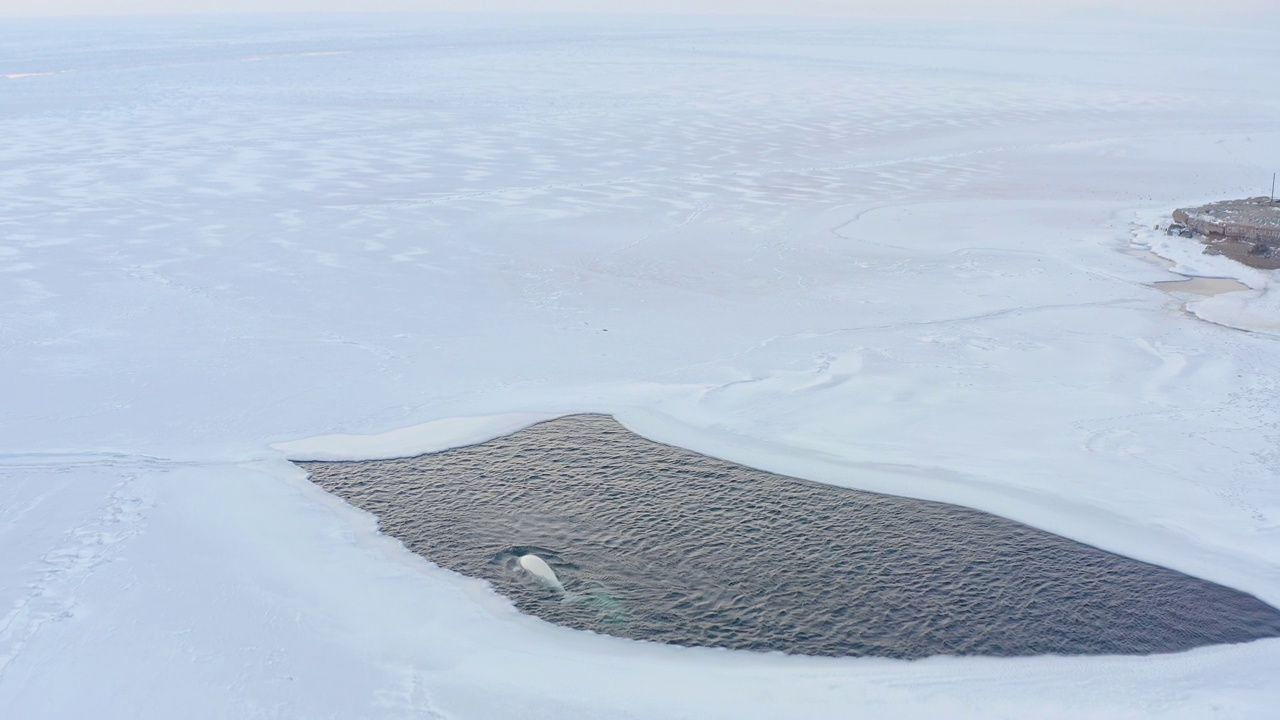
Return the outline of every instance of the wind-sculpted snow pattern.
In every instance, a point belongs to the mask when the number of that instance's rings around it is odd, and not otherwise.
[[[439,497],[485,548],[446,571],[378,531],[374,518],[309,482],[291,462],[405,458],[488,441],[567,413],[606,413],[646,439],[825,485],[950,503],[935,538],[958,537],[959,505],[1013,521],[1013,536],[1053,544],[1030,527],[1280,603],[1280,272],[1249,268],[1166,231],[1172,209],[1267,193],[1280,151],[1280,27],[1271,21],[1180,23],[1160,7],[1160,22],[1117,23],[1112,10],[1071,21],[688,17],[357,15],[0,19],[0,718],[509,718],[1038,718],[1274,719],[1280,698],[1280,638],[1126,657],[821,658],[635,642],[540,621],[554,612],[608,632],[657,634],[655,587],[681,582],[689,618],[710,607],[744,614],[711,581],[788,603],[787,572],[823,581],[915,536],[832,521],[842,539],[788,555],[790,570],[745,571],[795,543],[782,517],[817,504],[906,524],[886,496],[860,496],[686,457],[682,482],[652,482],[646,501],[681,525],[668,527],[576,500],[573,529],[543,511],[486,539],[477,525],[512,499],[483,484],[484,504]],[[853,611],[881,601],[897,609],[902,646],[867,636],[839,652],[1014,652],[1009,633],[935,649],[907,642],[948,617],[941,589],[916,607],[882,596],[905,578],[886,576],[846,594]],[[1076,644],[1190,643],[1241,614],[1200,612],[1190,634],[1117,622]],[[1233,277],[1249,289],[1197,297],[1161,281]],[[1005,631],[1017,617],[991,587],[972,609]],[[763,494],[712,510],[689,501],[744,484]],[[526,554],[546,560],[565,593],[541,587],[519,561]],[[1127,586],[1051,568],[1101,598]],[[617,433],[586,465],[629,454],[635,438]],[[776,551],[740,534],[773,516]],[[585,476],[545,492],[583,494],[609,479]],[[1068,543],[1060,556],[1123,562]],[[765,645],[736,626],[719,635],[743,646]],[[710,622],[667,640],[706,642]],[[703,569],[700,552],[731,556]],[[595,444],[592,432],[556,447]]]
[[[572,627],[658,642],[816,655],[872,655],[918,659],[930,655],[1143,654],[1280,636],[1280,612],[1251,596],[1167,569],[1138,562],[982,512],[952,505],[842,489],[774,475],[641,439],[605,416],[581,415],[551,421],[487,443],[409,459],[342,463],[304,463],[314,482],[378,516],[382,529],[443,567],[488,580],[527,612]],[[533,553],[549,562],[565,587],[553,589],[518,570],[513,559]]]

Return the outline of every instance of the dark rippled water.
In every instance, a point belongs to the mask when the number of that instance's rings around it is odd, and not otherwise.
[[[641,439],[606,416],[578,415],[551,421],[480,445],[402,460],[302,463],[317,484],[379,517],[382,530],[442,567],[489,581],[527,613],[571,627],[667,643],[818,655],[917,658],[933,655],[1143,654],[1280,636],[1280,612],[1249,595],[1164,568],[1131,560],[985,513],[952,505],[842,489],[771,474]],[[539,554],[557,572],[566,593],[552,592],[518,569],[516,558],[525,553]]]

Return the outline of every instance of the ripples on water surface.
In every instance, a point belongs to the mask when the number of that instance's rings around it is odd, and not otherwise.
[[[382,530],[442,567],[487,580],[526,612],[562,625],[625,637],[669,643],[833,656],[873,655],[914,659],[931,655],[1142,654],[1280,636],[1280,611],[1238,591],[1061,538],[996,516],[957,506],[844,489],[774,475],[639,438],[605,415],[577,415],[549,422],[479,445],[401,460],[302,463],[317,484],[379,517]],[[555,570],[567,593],[561,596],[518,570],[518,557],[529,552],[540,556]]]

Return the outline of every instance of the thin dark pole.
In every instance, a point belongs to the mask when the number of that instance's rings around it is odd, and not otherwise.
[[[1274,205],[1275,199],[1275,191],[1276,177],[1276,173],[1273,173],[1273,179],[1272,183],[1270,200]]]

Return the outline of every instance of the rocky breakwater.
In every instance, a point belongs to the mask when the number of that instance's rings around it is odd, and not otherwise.
[[[1249,266],[1261,269],[1280,269],[1280,202],[1267,197],[1222,201],[1196,207],[1178,209],[1173,213],[1174,223],[1168,229],[1169,233],[1199,240],[1205,244],[1205,253],[1224,255]]]

